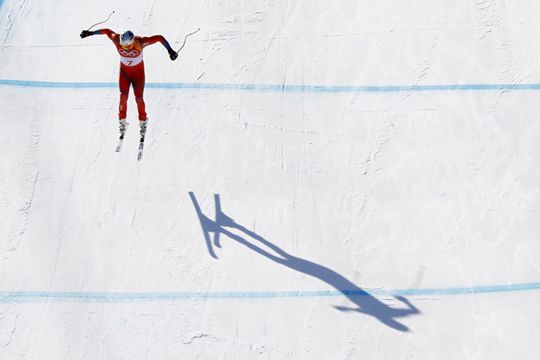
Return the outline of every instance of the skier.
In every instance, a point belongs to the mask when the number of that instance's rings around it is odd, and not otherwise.
[[[148,118],[145,109],[145,104],[143,99],[143,95],[145,83],[145,75],[143,57],[143,49],[147,46],[160,42],[167,50],[172,61],[178,58],[178,53],[173,50],[167,40],[161,35],[156,35],[148,37],[135,36],[132,31],[126,31],[121,35],[114,32],[109,29],[100,29],[95,31],[83,30],[80,34],[81,39],[93,35],[106,35],[113,42],[120,56],[119,88],[120,90],[119,113],[119,120],[120,140],[122,140],[127,126],[126,118],[127,114],[127,103],[130,85],[133,85],[138,111],[138,115],[140,127],[140,141],[143,142],[145,137]]]

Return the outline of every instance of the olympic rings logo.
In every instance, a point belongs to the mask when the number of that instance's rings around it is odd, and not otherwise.
[[[135,50],[127,51],[123,49],[118,49],[119,53],[123,56],[130,57],[135,57],[139,55],[139,51]]]

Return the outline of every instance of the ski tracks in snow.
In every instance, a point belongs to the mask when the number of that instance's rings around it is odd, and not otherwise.
[[[4,25],[7,29],[5,32],[4,38],[2,42],[2,47],[4,47],[7,41],[12,30],[14,24],[17,20],[23,11],[27,0],[18,0],[20,1],[15,1],[7,11],[7,15],[5,17],[3,16],[6,20],[6,24]],[[1,0],[0,2],[0,11],[2,10],[1,7],[3,5]]]
[[[39,177],[39,155],[40,139],[41,135],[40,130],[39,116],[35,113],[29,122],[26,148],[20,168],[9,181],[13,189],[14,193],[18,194],[17,198],[20,203],[14,204],[16,213],[15,218],[11,223],[12,224],[8,233],[7,239],[7,248],[10,252],[16,250],[20,242],[26,231],[29,214],[31,210]]]

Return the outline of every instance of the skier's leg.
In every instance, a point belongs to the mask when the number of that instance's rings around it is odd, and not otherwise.
[[[144,92],[145,80],[144,64],[142,62],[136,72],[133,77],[133,87],[135,95],[139,116],[139,121],[147,121],[147,115],[145,109],[145,103],[143,97]]]
[[[147,115],[145,109],[145,103],[142,94],[140,96],[136,96],[136,101],[138,109],[139,116],[139,120],[142,121],[146,121],[147,119]]]
[[[129,77],[120,66],[119,81],[120,96],[119,107],[119,114],[118,112],[119,120],[119,125],[120,139],[123,139],[128,125],[126,118],[127,114],[127,104],[129,92],[130,85],[131,81]]]
[[[120,120],[125,119],[127,115],[127,104],[131,80],[127,73],[120,66],[119,79],[120,100],[119,103],[119,116],[118,114]]]
[[[142,67],[138,68],[136,73],[133,79],[133,86],[137,104],[139,116],[140,131],[140,135],[141,143],[144,139],[146,134],[147,124],[147,115],[145,109],[145,105],[143,97],[145,82],[145,78],[144,65],[141,63]]]

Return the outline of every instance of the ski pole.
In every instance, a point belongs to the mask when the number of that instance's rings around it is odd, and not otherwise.
[[[112,15],[115,11],[112,11],[107,18],[107,19],[101,22],[99,22],[93,25],[89,28],[86,30],[88,31],[93,28],[93,27],[97,25],[102,24],[108,21]]]
[[[177,54],[182,50],[186,43],[187,37],[188,37],[196,33],[201,29],[199,27],[198,29],[186,35],[184,39],[183,43],[179,50],[176,52]]]

